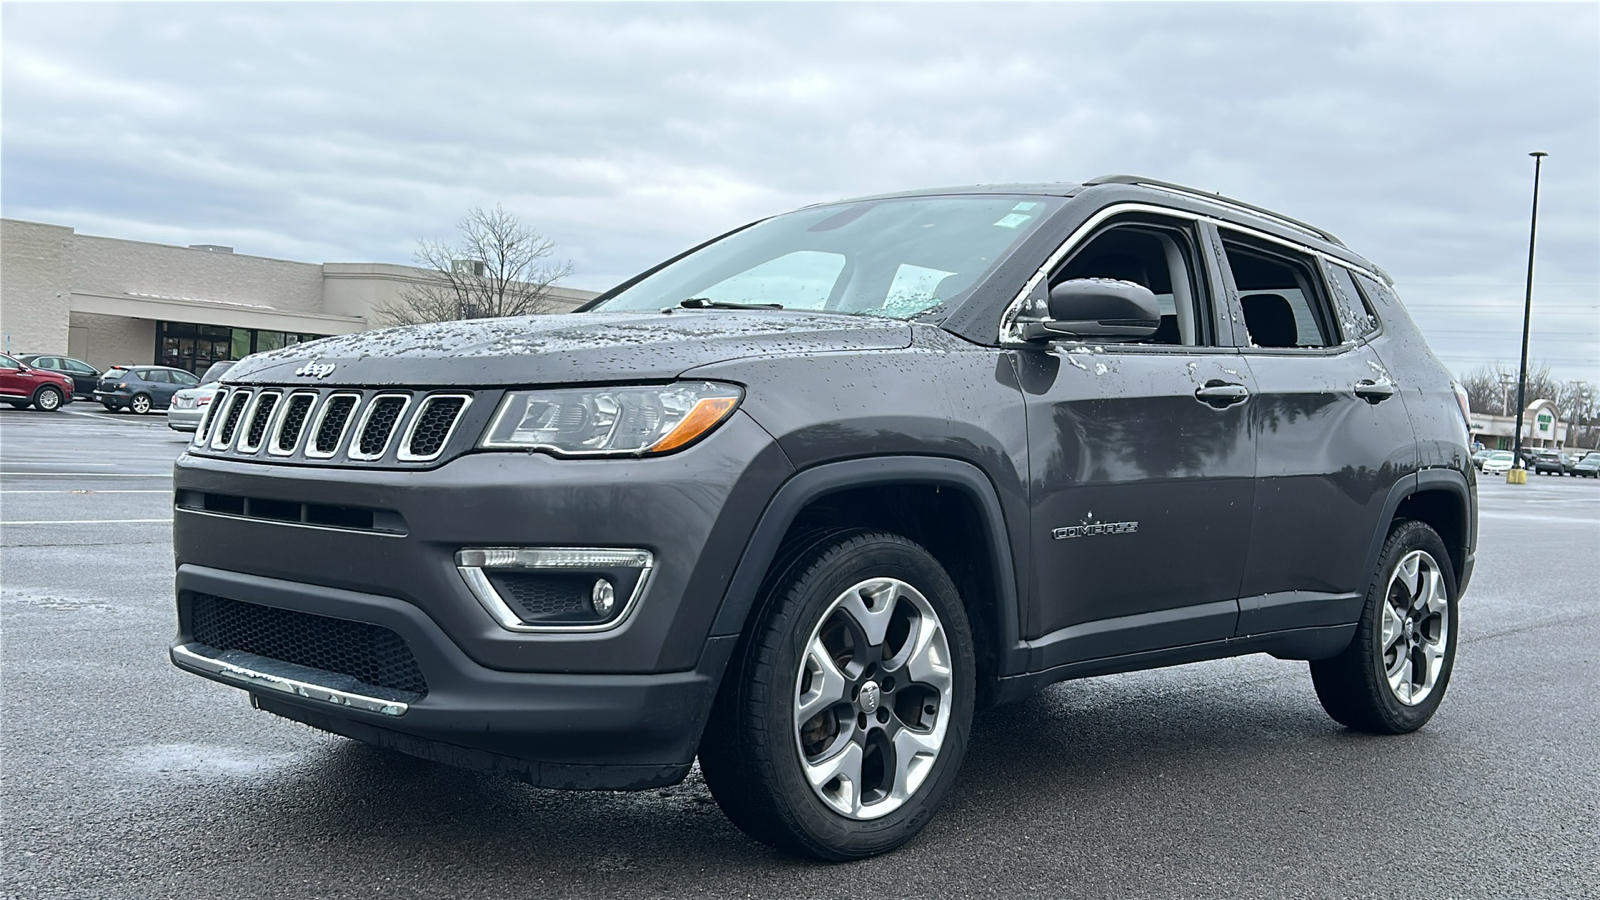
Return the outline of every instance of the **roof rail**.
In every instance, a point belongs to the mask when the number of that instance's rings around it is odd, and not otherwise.
[[[1332,233],[1307,223],[1250,203],[1183,185],[1140,176],[1123,174],[1111,174],[1094,178],[1082,183],[1087,187],[1102,184],[1121,184],[1153,187],[1206,200],[1220,205],[1232,207],[1263,216],[1341,247],[1347,246]]]

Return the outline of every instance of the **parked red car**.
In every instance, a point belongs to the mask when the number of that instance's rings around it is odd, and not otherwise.
[[[72,399],[74,387],[70,377],[53,371],[34,368],[8,355],[0,354],[0,400],[18,409],[23,409],[31,405],[40,411],[53,412]]]

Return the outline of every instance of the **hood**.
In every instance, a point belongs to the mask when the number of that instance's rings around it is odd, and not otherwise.
[[[911,343],[910,325],[882,318],[775,311],[713,310],[675,310],[670,313],[588,313],[473,320],[386,329],[327,338],[245,358],[223,376],[226,383],[310,384],[364,386],[530,386],[593,382],[667,381],[691,368],[746,357],[903,348]]]

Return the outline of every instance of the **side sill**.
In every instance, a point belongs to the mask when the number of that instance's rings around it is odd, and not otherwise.
[[[1257,653],[1268,653],[1280,659],[1305,660],[1327,658],[1342,652],[1354,636],[1356,624],[1308,628],[1200,643],[1162,650],[1107,657],[1066,664],[1027,674],[996,679],[995,703],[1003,703],[1022,698],[1054,683],[1067,680],[1172,666]]]

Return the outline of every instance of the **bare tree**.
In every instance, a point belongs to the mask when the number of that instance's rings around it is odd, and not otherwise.
[[[460,239],[455,246],[427,238],[419,241],[414,261],[427,272],[423,280],[403,290],[395,300],[379,304],[373,310],[381,323],[395,325],[534,314],[549,311],[553,306],[551,289],[572,271],[571,261],[553,261],[554,243],[497,204],[493,209],[472,208],[459,223]]]

